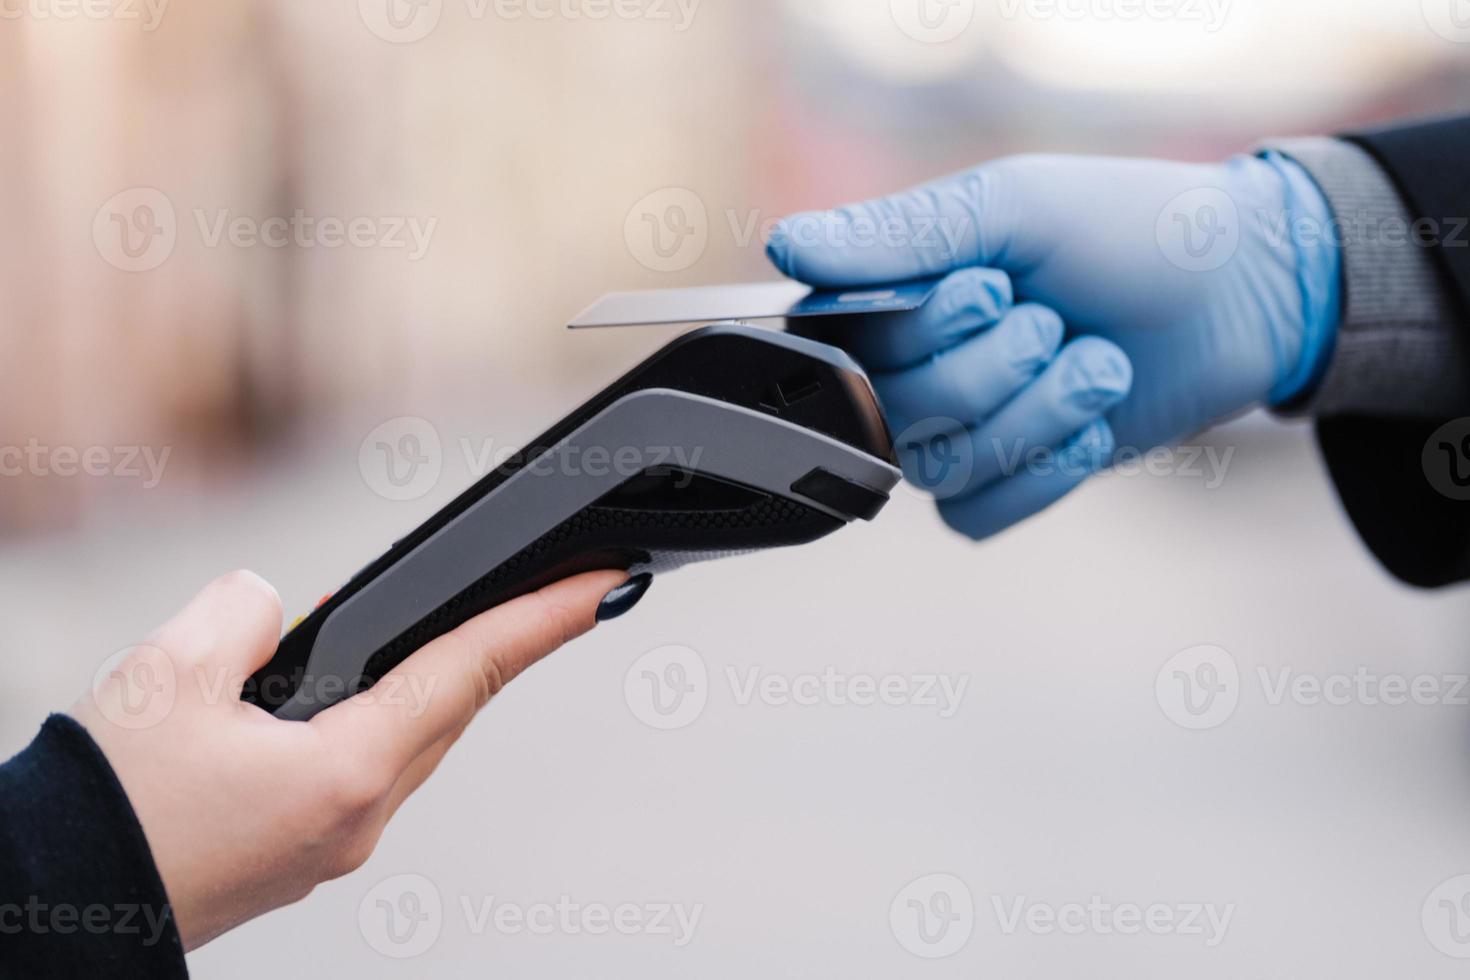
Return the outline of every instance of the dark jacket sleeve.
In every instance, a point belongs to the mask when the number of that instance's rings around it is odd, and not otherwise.
[[[1470,116],[1404,125],[1348,135],[1339,140],[1286,141],[1287,150],[1315,176],[1331,204],[1343,241],[1344,310],[1334,360],[1309,412],[1316,417],[1319,442],[1344,507],[1371,551],[1398,578],[1416,586],[1435,587],[1470,579],[1470,488],[1457,485],[1470,468],[1470,423],[1450,425],[1470,414],[1470,151]]]
[[[48,719],[33,744],[0,768],[0,978],[89,978],[167,980],[188,977],[182,947],[164,889],[142,829],[128,799],[104,755],[81,724],[59,714]]]
[[[1356,134],[1344,137],[1367,151],[1390,176],[1416,218],[1431,219],[1424,229],[1435,255],[1449,275],[1462,302],[1470,298],[1470,235],[1465,227],[1470,220],[1470,115]]]

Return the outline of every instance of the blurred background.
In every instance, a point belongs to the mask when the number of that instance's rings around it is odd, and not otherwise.
[[[1470,106],[1470,10],[1457,0],[1172,0],[1144,18],[1106,0],[624,0],[217,0],[210,4],[18,0],[0,9],[0,442],[28,459],[0,480],[1,751],[19,750],[49,710],[66,708],[109,655],[135,641],[216,573],[246,565],[274,581],[292,617],[518,446],[673,334],[661,329],[568,333],[561,325],[607,290],[769,279],[761,236],[781,214],[879,193],[1000,154],[1037,150],[1217,159],[1273,135],[1306,134]],[[658,584],[636,615],[551,660],[500,699],[390,832],[368,868],[205,948],[191,959],[196,976],[704,976],[1463,976],[1420,920],[1437,885],[1470,870],[1470,725],[1463,705],[1272,705],[1258,671],[1459,676],[1470,670],[1464,595],[1409,593],[1377,569],[1340,513],[1305,428],[1252,416],[1209,435],[1207,445],[1236,452],[1226,480],[1108,477],[1037,522],[978,547],[951,538],[924,502],[904,493],[881,521],[805,551],[689,570]],[[726,670],[816,673],[827,668],[969,677],[962,709],[946,719],[925,708],[738,704]],[[681,949],[658,937],[476,933],[463,903],[557,901],[682,902],[704,906],[697,939]],[[1227,938],[1006,932],[995,909],[1027,902],[1214,903],[1235,908]],[[1155,700],[1155,677],[1172,655],[1206,643],[1228,650],[1243,677],[1239,710],[1214,731],[1184,731]],[[622,678],[642,655],[671,643],[691,648],[709,668],[709,705],[687,729],[655,732],[628,709]],[[946,959],[916,958],[889,919],[906,884],[938,872],[964,881],[975,902],[973,937]],[[444,903],[442,934],[415,959],[387,957],[358,916],[376,884],[407,873],[430,881]],[[373,434],[427,434],[433,475],[405,495],[372,473]]]

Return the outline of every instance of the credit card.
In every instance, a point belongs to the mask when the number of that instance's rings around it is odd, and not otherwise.
[[[723,322],[904,312],[922,308],[941,281],[937,278],[847,290],[818,291],[799,283],[788,281],[611,293],[602,298],[573,319],[569,325],[572,329]]]

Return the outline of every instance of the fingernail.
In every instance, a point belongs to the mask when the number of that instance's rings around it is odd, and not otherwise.
[[[1063,455],[1071,454],[1073,458],[1069,460],[1074,466],[1084,467],[1090,472],[1097,473],[1107,468],[1115,450],[1115,438],[1110,425],[1104,419],[1095,421],[1084,430],[1062,451]]]
[[[649,573],[642,573],[631,578],[626,582],[609,592],[600,603],[596,613],[596,622],[603,623],[617,619],[629,613],[645,596],[653,581],[653,575]]]
[[[1099,411],[1109,408],[1127,396],[1131,390],[1132,380],[1131,364],[1113,359],[1108,359],[1095,363],[1079,364],[1072,401],[1080,407]]]
[[[1084,411],[1099,412],[1109,409],[1126,397],[1127,392],[1105,387],[1095,387],[1075,392],[1071,397],[1072,402]]]

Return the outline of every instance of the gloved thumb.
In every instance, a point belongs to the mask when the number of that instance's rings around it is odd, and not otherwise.
[[[843,288],[934,277],[967,267],[982,265],[1003,268],[1012,241],[1018,202],[1000,190],[1004,175],[988,164],[889,196],[832,210],[801,213],[783,219],[772,231],[766,252],[774,265],[787,276],[820,288]]]

